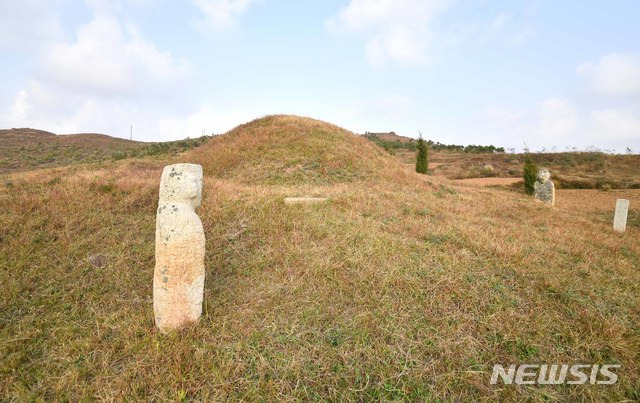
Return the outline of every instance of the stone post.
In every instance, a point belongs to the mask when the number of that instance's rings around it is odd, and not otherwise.
[[[615,212],[614,216],[613,229],[618,232],[625,232],[626,228],[629,204],[629,200],[623,199],[617,199],[616,203]]]
[[[551,206],[553,206],[555,202],[555,187],[554,183],[550,179],[550,174],[547,169],[541,168],[538,172],[537,179],[534,185],[534,196],[538,199]]]
[[[201,205],[203,176],[201,165],[193,164],[177,164],[165,166],[161,177],[156,225],[155,266],[153,284],[153,291],[155,323],[161,332],[179,329],[187,325],[198,321],[202,310],[205,273],[204,261],[205,251],[205,236],[202,224],[195,210]]]

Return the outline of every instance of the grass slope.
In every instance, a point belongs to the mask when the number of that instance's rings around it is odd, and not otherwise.
[[[632,190],[606,192],[559,190],[556,207],[549,209],[520,193],[498,189],[478,189],[398,170],[383,172],[353,162],[374,161],[382,166],[396,166],[375,148],[353,148],[361,144],[349,134],[320,122],[292,117],[275,117],[258,120],[211,141],[184,162],[204,158],[206,173],[203,205],[199,212],[207,237],[204,316],[198,325],[179,333],[159,335],[153,325],[152,298],[155,214],[161,166],[176,159],[110,162],[102,166],[79,166],[8,175],[0,183],[0,344],[0,395],[17,400],[157,399],[230,400],[499,400],[636,400],[640,398],[640,244],[640,192]],[[619,382],[612,386],[490,386],[491,367],[497,363],[620,363]],[[620,236],[611,230],[611,215],[617,196],[632,200],[628,232]],[[287,206],[281,198],[301,194],[327,195],[333,200],[325,204]],[[331,166],[306,168],[306,156]],[[103,254],[106,264],[90,264],[88,256]],[[316,153],[328,149],[348,161]],[[261,171],[276,168],[277,177]],[[350,175],[334,173],[349,168]],[[246,159],[233,159],[234,151]]]
[[[109,136],[102,134],[89,133],[62,135],[56,135],[52,133],[33,129],[10,129],[0,131],[0,173],[17,172],[37,169],[96,162],[133,157],[139,157],[180,152],[203,144],[207,138],[160,143],[149,143],[133,141]]]

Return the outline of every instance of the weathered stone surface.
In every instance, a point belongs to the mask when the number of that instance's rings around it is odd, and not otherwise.
[[[538,199],[551,206],[553,206],[555,202],[555,187],[554,183],[550,179],[550,172],[546,169],[540,169],[538,173],[537,179],[534,185],[534,196]]]
[[[284,199],[285,204],[306,204],[319,203],[324,202],[328,200],[328,198],[322,197],[288,197]]]
[[[164,167],[161,179],[156,226],[156,260],[153,284],[154,307],[155,321],[158,328],[163,332],[181,328],[190,323],[197,322],[201,314],[203,297],[205,272],[204,262],[205,250],[205,237],[202,223],[194,210],[201,205],[203,175],[201,166],[194,164],[177,164]]]
[[[614,216],[613,229],[618,232],[625,232],[626,228],[628,212],[629,204],[629,200],[623,199],[617,199],[616,204],[615,212]]]

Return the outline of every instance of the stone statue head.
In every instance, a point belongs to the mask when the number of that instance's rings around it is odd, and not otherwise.
[[[549,169],[542,168],[540,169],[539,170],[537,176],[537,180],[542,183],[544,183],[548,180],[549,180],[551,176],[549,171],[547,170]]]
[[[159,197],[161,202],[172,202],[189,204],[195,209],[201,205],[203,176],[202,166],[197,164],[180,163],[180,164],[169,165],[164,168],[161,178]]]

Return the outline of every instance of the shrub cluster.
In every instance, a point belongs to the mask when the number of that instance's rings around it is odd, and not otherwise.
[[[537,178],[538,172],[538,167],[531,160],[527,159],[525,163],[523,175],[525,192],[530,195],[533,195],[534,191],[534,185]]]
[[[424,174],[428,173],[428,154],[427,145],[420,135],[417,144],[416,167],[416,172]]]
[[[502,147],[496,147],[492,145],[485,146],[479,145],[469,145],[465,146],[461,145],[445,144],[439,142],[435,142],[431,140],[424,141],[430,149],[437,151],[443,150],[476,154],[485,153],[504,153],[505,149]],[[412,139],[411,141],[390,141],[379,138],[377,134],[371,133],[367,133],[363,136],[380,146],[393,155],[395,150],[402,149],[413,151],[417,149],[418,141]]]
[[[177,141],[167,142],[152,143],[145,147],[126,151],[119,151],[112,154],[112,159],[117,160],[126,158],[137,157],[153,156],[178,153],[204,144],[209,138],[209,136],[203,136],[199,138],[181,140]]]

